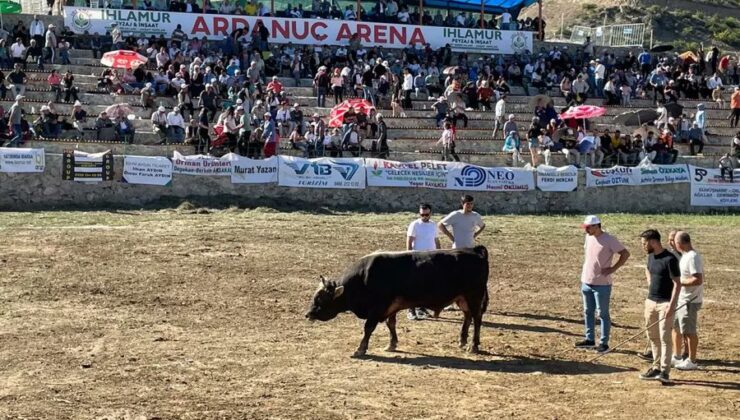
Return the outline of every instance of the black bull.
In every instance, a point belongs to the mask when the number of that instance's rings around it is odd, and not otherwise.
[[[394,351],[398,341],[396,330],[396,312],[413,307],[426,307],[438,314],[442,309],[453,302],[457,303],[464,314],[464,319],[460,336],[460,347],[466,347],[469,327],[473,321],[474,328],[471,352],[477,352],[479,347],[481,322],[488,303],[487,285],[489,270],[487,249],[481,245],[474,248],[417,252],[395,252],[370,254],[362,258],[348,269],[338,282],[327,281],[321,276],[321,283],[313,298],[312,306],[306,316],[310,320],[329,321],[341,312],[352,311],[358,318],[365,319],[364,336],[354,356],[361,356],[366,353],[371,335],[379,322],[385,321],[390,331],[390,343],[387,350]]]

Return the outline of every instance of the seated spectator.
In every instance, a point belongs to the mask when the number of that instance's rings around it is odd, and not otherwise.
[[[719,167],[721,175],[722,180],[725,180],[726,175],[729,174],[729,180],[731,183],[734,182],[734,171],[737,165],[737,159],[728,152],[719,159]]]
[[[162,145],[167,143],[167,115],[166,110],[164,106],[159,106],[157,110],[151,114],[152,131],[157,134],[161,141],[157,144],[162,144]]]
[[[74,76],[71,70],[67,70],[62,80],[62,84],[64,93],[65,94],[64,101],[68,103],[79,100],[78,94],[79,90],[74,84]]]
[[[135,129],[132,122],[122,115],[116,118],[115,123],[119,141],[122,141],[129,144],[133,144],[134,140],[135,133]]]
[[[519,135],[516,131],[509,131],[504,143],[502,150],[504,152],[512,154],[512,166],[519,166],[519,162],[521,158],[520,152],[521,146]]]
[[[185,122],[179,108],[176,106],[167,116],[167,131],[168,133],[167,138],[175,143],[181,143],[184,141],[185,131]]]
[[[79,134],[78,138],[84,137],[84,130],[86,129],[88,124],[87,119],[87,112],[82,108],[82,104],[78,101],[76,101],[73,106],[73,110],[72,114],[73,120],[73,124],[74,128],[78,130]]]
[[[117,135],[115,125],[108,115],[104,110],[99,115],[95,122],[96,138],[101,141],[114,141],[117,139]]]

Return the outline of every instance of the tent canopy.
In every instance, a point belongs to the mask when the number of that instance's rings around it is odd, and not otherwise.
[[[483,1],[485,12],[490,13],[500,14],[507,10],[515,17],[517,17],[522,8],[535,4],[537,0],[424,0],[424,7],[435,7],[446,8],[454,10],[462,10],[474,12],[481,12],[481,1]],[[413,5],[413,0],[408,4]]]

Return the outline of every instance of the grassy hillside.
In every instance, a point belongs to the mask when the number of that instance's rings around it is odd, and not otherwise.
[[[646,22],[652,29],[655,44],[670,43],[679,48],[695,47],[702,43],[706,46],[715,44],[726,50],[740,50],[740,0],[603,0],[598,2],[589,0],[582,1],[570,0],[545,0],[543,10],[547,24],[547,32],[550,37],[560,37],[562,27],[563,38],[569,38],[572,25],[598,26],[605,24]],[[535,6],[525,12],[526,16],[534,16],[538,13]],[[650,42],[648,36],[645,43]]]

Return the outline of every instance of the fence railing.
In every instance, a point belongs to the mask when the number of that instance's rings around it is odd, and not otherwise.
[[[574,26],[571,33],[570,42],[579,44],[583,44],[589,36],[594,45],[616,47],[643,46],[646,33],[646,24],[620,24],[618,25],[613,25],[594,27]]]

